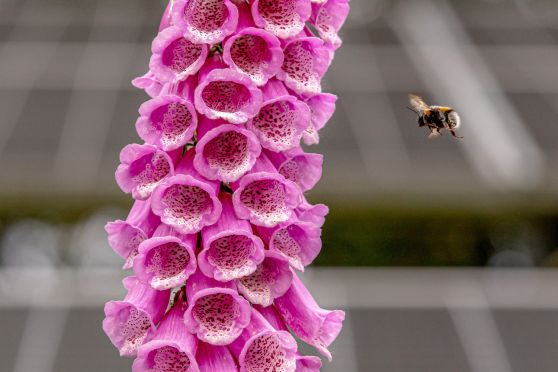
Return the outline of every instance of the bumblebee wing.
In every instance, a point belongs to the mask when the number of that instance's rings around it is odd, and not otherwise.
[[[428,109],[429,107],[424,101],[422,98],[416,95],[410,93],[409,98],[409,103],[413,109],[420,112],[421,111]]]

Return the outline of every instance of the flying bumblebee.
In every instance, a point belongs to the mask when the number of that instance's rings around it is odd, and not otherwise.
[[[460,118],[457,112],[450,107],[440,106],[431,106],[425,103],[422,98],[411,93],[409,96],[410,109],[418,115],[417,121],[420,127],[427,126],[430,131],[429,139],[442,135],[441,130],[446,128],[455,138],[463,138],[456,134],[456,130],[460,127]]]

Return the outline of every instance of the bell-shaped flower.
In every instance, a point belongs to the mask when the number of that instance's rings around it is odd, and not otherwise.
[[[182,29],[172,26],[161,31],[151,44],[152,55],[149,65],[151,71],[160,82],[173,82],[185,79],[188,76],[196,74],[203,65],[208,55],[208,46],[205,44],[194,43],[184,37]]]
[[[262,93],[251,80],[249,76],[235,70],[228,68],[220,61],[218,55],[207,61],[199,75],[199,84],[195,91],[194,98],[195,106],[198,112],[206,116],[211,119],[223,119],[235,124],[243,123],[257,114],[262,104]]]
[[[296,342],[289,332],[282,330],[277,330],[256,310],[252,308],[250,322],[244,331],[237,340],[230,344],[229,348],[237,359],[239,363],[241,372],[247,372],[268,371],[272,370],[286,372],[295,372],[296,364],[297,346]]]
[[[153,288],[159,290],[163,290],[181,286],[186,280],[197,268],[195,256],[197,237],[195,234],[185,235],[177,233],[174,229],[168,226],[161,224],[150,239],[145,240],[139,245],[138,254],[134,260],[133,267],[138,279],[144,283],[148,284]]]
[[[153,98],[159,95],[163,88],[163,84],[155,78],[155,76],[151,70],[145,74],[132,80],[132,85],[137,88],[145,91],[149,96]]]
[[[318,32],[320,37],[327,43],[332,45],[334,48],[338,48],[342,42],[338,34],[338,32],[343,25],[349,13],[350,8],[349,4],[349,0],[326,0],[312,4],[312,14],[311,21]]]
[[[214,224],[220,216],[222,207],[218,198],[219,186],[217,182],[205,180],[194,168],[193,164],[194,150],[190,149],[184,155],[176,169],[176,175],[168,178],[154,190],[152,200],[152,209],[155,214],[161,217],[162,222],[174,228],[178,232],[184,234],[190,234],[198,232],[205,226]]]
[[[313,95],[321,92],[321,80],[330,64],[331,58],[330,51],[324,46],[324,42],[320,39],[315,37],[300,37],[302,38],[293,39],[287,43],[284,49],[284,61],[281,69],[277,74],[277,78],[284,81],[286,86],[299,95]]]
[[[238,8],[229,0],[175,0],[172,10],[172,18],[174,25],[182,30],[185,38],[191,41],[192,43],[203,44],[203,43],[212,45],[221,41],[236,30],[238,21]]]
[[[296,372],[319,372],[321,368],[322,364],[321,359],[316,356],[304,356],[296,352]],[[277,330],[288,331],[288,329],[281,318],[276,309],[272,306],[264,307],[256,305],[254,307],[268,322],[271,326]]]
[[[311,117],[310,109],[306,104],[295,97],[289,94],[283,83],[273,78],[263,88],[264,103],[255,117],[248,121],[247,127],[256,134],[261,143],[262,147],[274,151],[285,151],[299,146],[302,135],[309,125]]]
[[[329,209],[326,205],[322,204],[318,204],[314,205],[310,204],[303,195],[301,204],[296,208],[295,212],[299,220],[309,222],[321,228],[325,222],[325,216],[329,213]]]
[[[318,255],[321,249],[322,244],[321,239],[321,228],[313,223],[292,219],[291,220],[273,228],[258,227],[258,232],[271,251],[276,252],[280,254],[287,259],[291,266],[300,271],[304,271],[305,266],[308,266]]]
[[[305,22],[308,21],[311,15],[311,4],[309,0],[284,0],[280,1],[254,0],[251,3],[251,8],[253,19],[256,25],[274,34],[278,37],[284,39],[293,37],[300,33],[305,28]]]
[[[281,175],[297,184],[303,192],[310,190],[315,186],[321,177],[322,173],[323,159],[323,155],[320,154],[306,153],[299,147],[286,152],[280,153],[276,152],[266,151],[266,154]]]
[[[227,346],[220,346],[208,344],[209,343],[199,342],[196,357],[200,372],[237,372],[238,368],[235,360]]]
[[[335,111],[337,96],[327,93],[321,93],[313,96],[306,101],[306,103],[310,109],[311,113],[311,120],[308,124],[307,128],[303,134],[303,139],[305,144],[310,145],[319,143],[319,130],[321,130],[330,119]]]
[[[123,301],[111,301],[106,303],[104,309],[105,317],[102,324],[104,331],[114,345],[119,351],[121,356],[135,356],[138,348],[143,344],[147,337],[149,332],[155,331],[155,326],[163,316],[169,300],[170,291],[158,291],[153,289],[147,285],[142,284],[135,276],[124,278],[123,283],[128,292]]]
[[[272,227],[281,222],[287,221],[293,214],[293,210],[298,207],[301,201],[301,192],[297,185],[293,182],[288,180],[283,176],[277,173],[275,168],[271,162],[262,154],[258,159],[251,172],[242,177],[239,181],[232,185],[234,191],[233,198],[233,204],[236,214],[239,218],[249,220],[252,224],[260,226]]]
[[[143,200],[147,199],[164,178],[174,174],[174,164],[179,154],[176,152],[167,153],[158,149],[155,146],[147,144],[142,145],[136,144],[130,144],[123,148],[120,154],[120,164],[117,169],[115,175],[116,180],[121,189],[126,193],[132,193],[133,198],[137,200]]]
[[[183,321],[183,315],[187,307],[179,291],[179,296],[171,308],[162,319],[156,330],[146,343],[141,346],[138,350],[137,355],[132,367],[132,372],[199,372],[200,370],[196,361],[196,351],[198,342],[196,338],[188,332]]]
[[[165,151],[169,151],[177,149],[183,146],[192,139],[198,124],[198,117],[194,106],[191,102],[177,95],[171,94],[164,94],[156,97],[142,104],[139,109],[140,116],[136,123],[136,129],[139,135],[145,142],[156,146]]]
[[[293,274],[286,259],[277,253],[268,250],[265,253],[265,259],[257,267],[256,272],[238,279],[238,291],[247,299],[252,303],[264,306],[269,306],[273,303],[274,299],[283,295],[290,287],[293,276]]]
[[[184,321],[189,331],[194,334],[202,341],[215,345],[227,345],[237,338],[250,321],[250,304],[237,293],[234,282],[223,283],[207,277],[199,270],[189,278],[186,284],[186,291],[189,306],[184,317]]]
[[[138,253],[139,244],[152,235],[160,223],[160,218],[152,213],[150,200],[137,200],[134,203],[125,221],[123,220],[117,220],[109,222],[105,225],[105,230],[108,235],[108,241],[111,248],[121,257],[125,260],[124,269],[128,269],[132,267],[133,260]]]
[[[196,153],[194,160],[194,165],[197,171],[206,178],[212,180],[218,180],[226,183],[236,181],[253,167],[261,152],[261,146],[256,136],[250,131],[239,125],[228,124],[221,121],[213,121],[206,118],[202,118],[198,130],[198,142],[195,149]]]
[[[202,241],[202,250],[198,256],[198,265],[204,274],[219,281],[228,281],[240,278],[253,273],[264,258],[264,245],[260,238],[253,234],[250,223],[244,220],[239,220],[235,215],[230,195],[226,193],[221,193],[220,198],[223,207],[220,219],[216,224],[206,227],[201,231]]]
[[[275,300],[274,305],[285,323],[297,337],[316,348],[321,354],[325,356],[331,361],[332,357],[327,347],[333,342],[340,332],[342,327],[342,323],[345,318],[345,313],[340,310],[335,310],[331,311],[320,308],[308,290],[296,275],[293,275],[292,285],[285,294]]]
[[[283,63],[283,53],[280,42],[274,35],[264,30],[253,27],[249,27],[243,29],[237,33],[228,38],[223,47],[223,59],[226,64],[233,69],[249,76],[257,86],[262,86],[279,71]]]

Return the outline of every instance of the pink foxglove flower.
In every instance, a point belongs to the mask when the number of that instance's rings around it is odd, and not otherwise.
[[[141,283],[135,276],[124,278],[123,283],[128,292],[123,301],[111,301],[106,304],[104,309],[105,315],[103,322],[103,329],[112,342],[119,350],[121,356],[135,356],[138,348],[143,344],[149,332],[155,331],[155,326],[162,317],[164,313],[169,300],[170,291],[157,291]]]
[[[227,39],[224,45],[223,59],[228,66],[236,70],[249,76],[257,86],[262,86],[279,71],[283,63],[284,56],[279,40],[272,34],[264,30],[253,27],[248,27]]]
[[[230,349],[239,362],[241,372],[247,372],[269,370],[273,368],[278,371],[294,372],[296,367],[297,344],[291,334],[283,330],[277,330],[256,310],[252,308],[250,322],[240,337],[229,346]]]
[[[194,165],[197,171],[206,178],[212,180],[219,180],[225,182],[232,182],[236,181],[253,167],[261,152],[261,147],[259,142],[254,134],[242,126],[229,124],[221,121],[211,121],[208,119],[202,119],[198,133],[199,142],[196,147],[196,154],[194,160]]]
[[[272,227],[281,222],[286,222],[293,214],[293,210],[301,203],[301,191],[295,183],[286,179],[278,173],[269,160],[263,154],[253,167],[252,172],[242,177],[238,183],[234,186],[233,203],[236,214],[239,218],[250,220],[252,224],[260,226]]]
[[[314,356],[306,356],[300,355],[297,351],[296,356],[296,372],[319,372],[322,365],[321,358]],[[288,331],[288,329],[274,307],[271,306],[267,307],[255,306],[255,308],[275,329],[284,331]]]
[[[208,60],[200,73],[200,82],[195,91],[195,106],[198,112],[206,116],[211,119],[223,119],[235,124],[243,123],[257,114],[262,104],[262,93],[247,75],[229,68],[225,68],[218,58],[214,58]]]
[[[263,371],[318,372],[322,364],[320,357],[300,355],[292,333],[330,359],[329,347],[341,330],[344,312],[321,309],[295,273],[313,263],[322,248],[321,233],[329,208],[322,204],[309,204],[304,195],[321,179],[323,155],[304,152],[300,144],[319,144],[319,132],[334,113],[336,96],[321,92],[321,81],[341,41],[338,33],[348,14],[348,0],[169,0],[152,46],[148,72],[131,83],[152,97],[140,107],[135,129],[144,143],[127,145],[122,151],[115,177],[121,189],[136,200],[126,220],[112,221],[105,226],[111,248],[125,260],[124,269],[133,269],[135,274],[122,282],[128,291],[123,301],[111,301],[106,304],[103,328],[122,356],[136,356],[132,371],[256,372]]]
[[[141,242],[152,236],[155,230],[160,224],[160,218],[152,213],[150,200],[136,200],[126,220],[118,220],[106,223],[105,230],[108,235],[108,242],[112,249],[121,257],[125,260],[124,269],[128,269],[132,267],[133,260],[138,253],[138,248]]]
[[[349,0],[325,0],[312,5],[312,18],[311,20],[322,39],[336,48],[340,46],[342,41],[338,35],[338,32],[344,23],[349,13]]]
[[[313,188],[320,179],[322,174],[323,156],[320,154],[305,153],[301,148],[296,148],[286,152],[281,153],[271,152],[266,152],[267,157],[268,157],[277,169],[279,173],[289,180],[297,184],[302,191],[307,191]]]
[[[193,104],[189,101],[175,95],[161,95],[148,101],[141,105],[139,110],[140,116],[136,123],[136,129],[139,135],[145,142],[156,146],[165,151],[174,150],[183,146],[191,140],[197,127],[198,118]]]
[[[207,277],[197,270],[186,283],[186,291],[189,306],[184,316],[184,321],[189,331],[194,334],[202,341],[215,345],[228,345],[239,336],[250,321],[250,304],[237,293],[233,282],[223,283]]]
[[[163,179],[174,174],[174,164],[177,153],[167,153],[156,148],[155,146],[146,144],[145,145],[129,144],[120,152],[120,159],[121,163],[117,169],[115,175],[117,183],[124,192],[131,193],[135,200],[146,200]]]
[[[338,310],[329,311],[321,309],[304,285],[296,275],[294,275],[291,286],[284,296],[280,297],[275,300],[275,307],[288,327],[292,330],[295,335],[304,341],[313,346],[323,355],[331,361],[332,357],[327,347],[333,342],[340,332],[345,315],[344,311]]]
[[[208,46],[205,44],[196,44],[185,38],[181,29],[177,27],[172,26],[162,30],[152,43],[152,55],[149,66],[157,79],[162,82],[172,82],[182,80],[188,76],[195,74],[203,66],[208,54]]]
[[[132,368],[132,372],[143,372],[158,371],[177,372],[181,371],[200,372],[196,359],[196,352],[198,341],[193,335],[188,332],[183,321],[183,316],[186,309],[186,305],[182,298],[178,298],[171,309],[164,316],[153,335],[149,340],[139,348],[137,355]]]
[[[283,295],[290,288],[293,275],[288,263],[281,255],[271,251],[266,251],[264,260],[258,265],[256,270],[251,274],[243,277],[238,280],[238,289],[241,294],[253,304],[265,306],[269,306],[273,304],[274,299]]]
[[[285,151],[298,146],[304,132],[307,128],[310,121],[311,115],[309,107],[303,102],[289,94],[283,83],[274,79],[268,82],[263,89],[264,102],[257,115],[247,123],[247,127],[257,135],[263,147],[273,151]]]
[[[214,44],[221,41],[236,30],[238,22],[238,8],[229,0],[175,0],[172,10],[172,20],[174,24],[183,31],[184,37],[194,43],[203,44]]]
[[[260,235],[264,240],[271,251],[277,252],[287,259],[292,267],[301,271],[313,261],[318,255],[321,249],[321,231],[320,227],[313,223],[302,221],[291,221],[272,228],[257,227]]]
[[[298,34],[303,30],[305,23],[311,16],[311,3],[307,0],[287,0],[279,1],[255,0],[251,2],[251,9],[253,18],[256,25],[274,34],[278,37],[284,39],[290,38]]]
[[[284,81],[287,87],[300,95],[313,95],[321,92],[321,80],[323,76],[328,68],[331,61],[331,55],[321,39],[314,37],[304,37],[292,40],[287,43],[284,50],[284,61],[281,70],[277,75],[277,78]]]
[[[195,254],[197,239],[197,235],[183,235],[176,232],[171,227],[161,224],[150,239],[145,240],[139,245],[138,254],[135,258],[133,263],[133,267],[138,279],[143,282],[158,290],[170,289],[182,285],[186,280],[197,269]]]
[[[228,281],[244,277],[253,273],[264,258],[264,245],[260,238],[253,233],[251,225],[247,221],[238,219],[234,212],[230,195],[223,193],[220,197],[223,208],[219,221],[214,225],[204,228],[201,233],[202,239],[202,250],[198,256],[198,265],[204,274],[219,281]]]
[[[173,227],[182,234],[189,234],[198,232],[205,226],[214,224],[220,216],[222,207],[218,198],[219,184],[205,180],[197,173],[193,166],[194,150],[189,150],[178,165],[176,175],[168,178],[154,191],[152,199],[152,208],[154,213],[161,217],[162,222]]]

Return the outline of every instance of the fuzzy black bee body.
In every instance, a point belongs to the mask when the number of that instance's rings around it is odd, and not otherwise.
[[[450,107],[442,106],[428,106],[421,97],[414,95],[409,95],[409,100],[411,107],[410,109],[418,115],[417,120],[419,127],[427,126],[430,131],[430,138],[442,135],[441,130],[444,129],[448,130],[454,137],[461,138],[456,133],[456,129],[458,129],[460,125],[460,118],[456,111]]]

